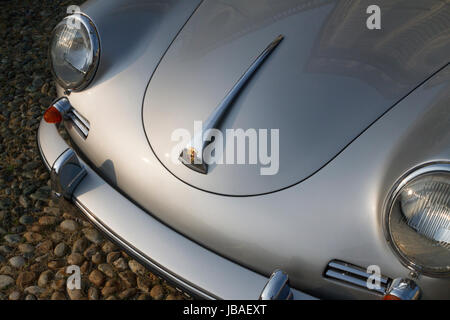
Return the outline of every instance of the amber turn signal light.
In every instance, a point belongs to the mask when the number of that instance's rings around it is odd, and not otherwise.
[[[421,290],[414,280],[401,278],[395,278],[392,282],[383,299],[384,300],[418,300],[421,294]]]
[[[44,119],[47,123],[51,123],[54,124],[62,122],[65,116],[71,109],[72,108],[69,101],[66,97],[62,97],[54,102],[45,112],[44,115]]]
[[[57,108],[52,105],[45,111],[44,116],[44,120],[48,123],[52,123],[54,124],[59,123],[61,122],[63,118],[60,112]]]

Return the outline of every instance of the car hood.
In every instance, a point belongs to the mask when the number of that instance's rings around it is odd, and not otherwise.
[[[285,0],[258,1],[256,8],[253,2],[240,0],[220,1],[207,0],[203,2],[172,43],[149,82],[143,105],[143,123],[151,148],[164,167],[181,180],[197,188],[215,193],[236,196],[257,195],[276,191],[298,183],[312,175],[328,163],[369,126],[416,87],[447,63],[450,50],[448,8],[443,1],[379,1],[382,15],[381,30],[371,30],[366,26],[368,2]],[[194,137],[194,122],[207,120],[259,54],[280,34],[285,38],[250,80],[230,107],[219,127],[223,133],[227,129],[253,129],[258,133],[257,164],[236,164],[210,165],[207,174],[200,174],[183,165],[173,155],[181,152],[184,147],[177,138],[178,133],[187,131]],[[272,154],[271,164],[265,164],[259,153],[266,154],[260,143],[264,140],[269,142],[267,155]],[[443,20],[435,20],[435,12],[442,10]],[[246,163],[254,149],[247,147]],[[270,167],[269,174],[261,174],[264,167]],[[264,129],[268,131],[268,137],[263,136]]]

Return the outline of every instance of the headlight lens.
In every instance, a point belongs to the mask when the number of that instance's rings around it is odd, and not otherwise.
[[[84,89],[91,81],[96,71],[98,65],[100,49],[98,35],[92,22],[86,17],[80,14],[76,14],[67,17],[56,26],[54,30],[50,46],[50,59],[52,67],[52,71],[58,83],[67,90],[76,91]]]
[[[419,169],[403,180],[393,193],[388,209],[388,214],[386,219],[387,235],[394,250],[404,264],[425,275],[441,277],[450,275],[450,164],[436,164]]]

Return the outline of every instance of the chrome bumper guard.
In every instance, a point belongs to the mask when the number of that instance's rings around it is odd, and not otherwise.
[[[67,200],[71,200],[75,189],[86,175],[87,173],[86,169],[81,165],[79,160],[75,153],[72,149],[68,149],[62,153],[58,159],[56,160],[51,169],[51,185],[53,194],[58,198],[63,197]]]
[[[260,296],[260,300],[293,300],[293,294],[291,289],[289,285],[289,279],[288,274],[280,270],[274,271],[265,287],[264,288]]]

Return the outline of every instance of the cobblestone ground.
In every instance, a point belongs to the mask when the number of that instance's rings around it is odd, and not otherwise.
[[[68,5],[77,5],[83,2],[78,0],[63,1],[51,0],[0,0],[0,285],[0,299],[20,300],[53,299],[149,299],[164,300],[182,299],[183,295],[152,274],[125,253],[106,240],[83,218],[51,200],[49,175],[40,160],[35,139],[37,128],[43,112],[56,96],[47,58],[48,43],[53,27],[65,16]],[[80,266],[82,279],[81,290],[68,290],[66,286],[67,279],[66,268],[70,265]]]

